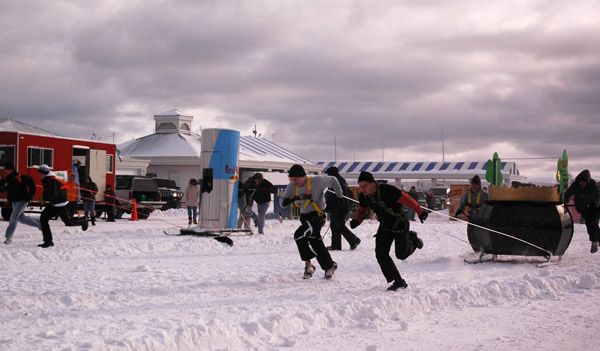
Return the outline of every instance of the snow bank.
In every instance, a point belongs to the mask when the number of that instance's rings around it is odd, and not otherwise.
[[[0,259],[5,265],[1,271],[0,314],[3,326],[0,332],[0,348],[8,350],[179,350],[346,349],[350,350],[429,349],[525,349],[541,347],[572,349],[592,346],[600,286],[599,255],[590,255],[585,227],[577,225],[573,241],[563,260],[542,268],[536,266],[538,258],[500,257],[506,262],[465,265],[462,259],[470,254],[468,245],[441,233],[465,239],[465,225],[431,218],[425,225],[413,224],[426,246],[407,260],[395,262],[410,287],[404,291],[390,292],[375,260],[373,235],[377,223],[365,223],[355,231],[363,243],[354,251],[332,252],[340,267],[331,281],[324,280],[320,268],[311,280],[301,280],[303,268],[291,235],[298,223],[294,221],[267,221],[265,235],[233,237],[234,247],[229,247],[209,238],[166,236],[162,230],[175,231],[188,220],[182,209],[151,214],[150,220],[135,222],[100,223],[86,232],[52,223],[56,247],[40,250],[41,234],[34,229],[19,225],[13,244],[1,246]]]

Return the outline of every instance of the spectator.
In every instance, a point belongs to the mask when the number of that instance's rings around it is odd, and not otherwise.
[[[184,198],[186,204],[188,216],[188,225],[194,224],[198,224],[197,220],[198,210],[198,205],[200,201],[200,191],[197,179],[191,178],[185,191]]]
[[[86,220],[89,218],[91,222],[91,224],[95,226],[95,211],[96,195],[98,191],[98,187],[92,180],[91,176],[86,176],[85,181],[81,185],[81,196],[83,201],[84,213]]]
[[[107,221],[110,222],[115,222],[115,210],[116,200],[115,193],[111,185],[109,184],[108,184],[104,193],[104,199],[105,207],[107,215]]]
[[[261,173],[255,173],[252,178],[254,191],[253,200],[256,202],[258,215],[257,216],[256,224],[258,228],[258,234],[264,234],[265,215],[269,207],[271,200],[271,194],[275,194],[276,190],[272,183],[265,179]]]

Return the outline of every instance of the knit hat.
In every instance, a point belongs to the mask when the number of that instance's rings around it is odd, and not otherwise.
[[[262,174],[263,173],[256,173],[251,177],[256,181],[262,181],[264,178]]]
[[[474,184],[481,185],[481,181],[479,176],[477,175],[475,175],[471,180],[471,184]]]
[[[326,170],[326,174],[330,176],[335,176],[339,175],[339,171],[337,167],[333,166],[331,167],[330,167]]]
[[[372,183],[375,183],[375,180],[373,176],[370,172],[362,171],[364,172],[361,172],[358,178],[358,182],[364,181]]]
[[[46,174],[50,173],[51,170],[49,166],[45,164],[41,164],[43,165],[39,166],[38,171],[39,173]]]
[[[291,177],[301,177],[306,176],[306,173],[304,169],[301,165],[297,164],[295,164],[289,169],[288,176]]]

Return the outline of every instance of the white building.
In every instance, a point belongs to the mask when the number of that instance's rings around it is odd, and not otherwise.
[[[155,124],[155,133],[117,145],[121,157],[148,161],[147,173],[157,177],[175,180],[180,187],[184,188],[190,178],[199,178],[201,174],[201,146],[200,135],[192,133],[192,124],[193,116],[182,114],[178,110],[173,109],[154,116]],[[288,183],[287,170],[294,164],[301,164],[310,173],[317,173],[321,172],[321,167],[302,157],[284,148],[265,139],[251,136],[240,136],[239,162],[240,177],[243,181],[256,172],[262,172],[267,179],[276,185]],[[130,174],[121,169],[119,160],[117,160],[117,174]],[[131,168],[126,159],[121,165]]]

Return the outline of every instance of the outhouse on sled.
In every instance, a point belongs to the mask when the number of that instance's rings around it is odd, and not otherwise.
[[[543,256],[549,259],[552,256],[562,256],[570,244],[574,230],[572,217],[567,208],[561,201],[557,187],[528,187],[516,188],[490,187],[489,199],[470,220],[473,225],[469,225],[467,231],[469,240],[474,250],[483,254],[504,255],[535,256]]]

